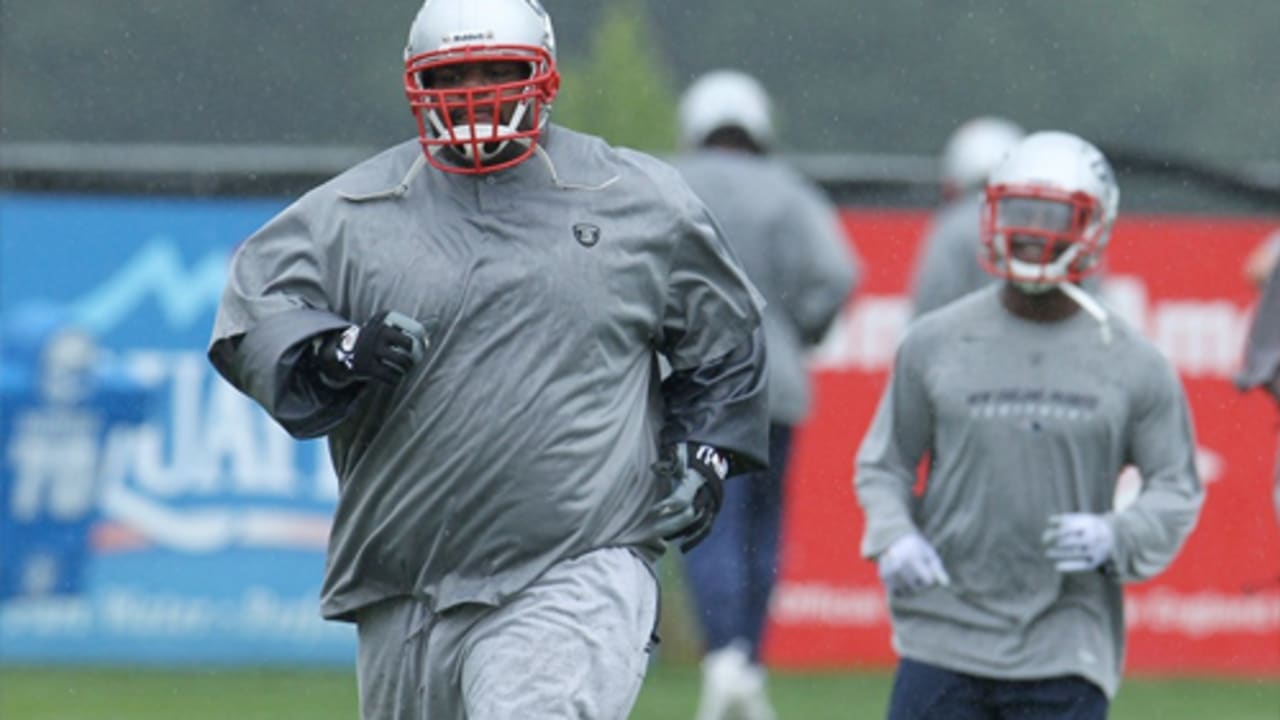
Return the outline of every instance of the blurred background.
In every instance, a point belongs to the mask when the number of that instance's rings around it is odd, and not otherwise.
[[[1280,7],[1266,0],[1234,0],[1225,6],[1193,0],[1133,1],[1082,0],[1067,6],[994,0],[808,1],[784,4],[747,0],[547,1],[556,24],[565,87],[556,108],[557,121],[657,153],[674,147],[673,101],[695,74],[719,66],[734,66],[760,77],[776,103],[783,146],[797,153],[844,158],[844,172],[929,181],[927,161],[961,120],[980,114],[1002,114],[1029,128],[1068,128],[1106,148],[1123,169],[1199,167],[1274,189],[1280,182],[1275,148],[1280,147],[1280,83],[1275,36]],[[91,171],[99,165],[209,172],[246,159],[236,154],[207,157],[203,166],[173,168],[171,145],[329,148],[330,154],[295,163],[308,169],[349,159],[413,135],[401,88],[402,48],[417,3],[410,0],[363,5],[332,0],[161,1],[5,0],[0,7],[4,43],[0,50],[0,131],[8,171],[38,165],[45,144],[129,144],[128,163],[100,148],[64,148],[64,164]],[[1151,201],[1182,209],[1197,197],[1170,192]],[[276,155],[257,153],[260,165],[278,164]],[[825,176],[841,175],[824,162]]]
[[[0,0],[0,515],[0,718],[165,717],[177,706],[189,717],[353,717],[351,628],[318,620],[317,596],[334,485],[322,444],[294,442],[212,373],[203,355],[229,255],[239,241],[304,190],[415,131],[402,91],[403,44],[418,1],[355,3],[332,0]],[[783,155],[836,199],[868,276],[814,362],[819,404],[797,440],[782,570],[766,652],[783,717],[847,717],[882,713],[892,661],[886,615],[873,567],[855,555],[861,525],[850,488],[850,464],[908,317],[906,284],[929,213],[940,200],[937,156],[951,131],[974,115],[1002,115],[1029,129],[1068,129],[1098,144],[1117,167],[1122,201],[1108,279],[1111,301],[1175,360],[1192,402],[1210,499],[1198,530],[1169,574],[1130,590],[1130,678],[1117,702],[1117,717],[1280,717],[1280,536],[1269,498],[1277,425],[1274,407],[1231,387],[1257,291],[1242,272],[1246,260],[1280,223],[1280,4],[1271,0],[1027,3],[1005,0],[702,0],[544,0],[556,26],[564,85],[552,119],[661,156],[675,151],[675,100],[695,75],[728,66],[754,73],[772,93]],[[691,717],[697,688],[698,626],[686,611],[674,558],[666,565],[664,644],[635,717]]]

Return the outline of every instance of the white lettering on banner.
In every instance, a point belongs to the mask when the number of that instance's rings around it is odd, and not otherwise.
[[[1229,595],[1212,591],[1182,592],[1161,588],[1140,595],[1132,594],[1126,599],[1126,621],[1129,629],[1200,637],[1223,634],[1241,634],[1273,636],[1280,632],[1280,592]]]
[[[222,599],[153,591],[133,586],[111,585],[103,588],[98,602],[86,597],[49,597],[10,601],[0,606],[0,635],[7,638],[34,637],[47,638],[82,637],[98,629],[113,635],[149,638],[203,637],[215,634],[249,637],[258,640],[323,641],[343,638],[349,634],[348,626],[324,621],[316,611],[317,588],[286,595],[275,588],[258,585],[246,586],[238,597]]]
[[[189,552],[213,551],[232,545],[323,549],[337,484],[324,442],[299,444],[266,415],[258,405],[215,376],[202,349],[177,352],[132,348],[125,357],[136,379],[159,394],[163,411],[141,427],[110,432],[103,450],[101,507],[107,519],[122,523],[162,546]],[[187,333],[198,323],[207,323],[225,284],[228,250],[207,252],[188,267],[181,247],[172,237],[160,233],[149,238],[107,277],[69,305],[74,321],[103,337],[112,336],[143,304],[152,303],[160,310],[166,330]]]
[[[1139,276],[1121,276],[1110,277],[1103,286],[1106,303],[1123,319],[1142,330],[1170,359],[1181,373],[1192,376],[1231,377],[1237,368],[1250,321],[1249,310],[1222,299],[1179,299],[1150,303],[1146,284]]]
[[[882,625],[888,622],[888,611],[882,590],[879,586],[863,586],[843,587],[817,583],[778,583],[771,598],[769,614],[771,621],[782,625],[816,624],[851,627],[869,627]]]
[[[55,407],[29,411],[16,417],[11,441],[7,449],[7,461],[12,469],[9,503],[12,519],[30,522],[46,512],[50,518],[68,522],[82,519],[92,510],[96,494],[96,475],[94,469],[99,459],[98,437],[102,423],[97,415],[76,409]]]
[[[0,605],[0,636],[10,638],[25,636],[55,637],[70,636],[82,636],[90,630],[94,621],[93,607],[85,596],[54,596],[11,599]]]
[[[1268,636],[1280,633],[1280,592],[1275,591],[1233,595],[1210,591],[1182,592],[1161,588],[1146,593],[1129,595],[1124,603],[1128,630],[1178,634],[1198,638],[1212,635],[1237,634]],[[770,607],[770,621],[782,625],[819,625],[862,628],[882,626],[890,621],[882,589],[878,586],[836,586],[820,583],[795,582],[777,584]]]
[[[1102,293],[1107,305],[1120,317],[1142,331],[1171,361],[1180,374],[1230,379],[1238,368],[1250,320],[1250,311],[1226,300],[1180,298],[1150,302],[1145,281],[1136,276],[1118,275],[1105,280]],[[861,295],[840,314],[828,335],[812,356],[811,365],[815,370],[876,372],[890,370],[896,348],[910,321],[910,300],[904,295]]]
[[[246,589],[241,599],[239,618],[240,627],[245,633],[255,637],[268,636],[280,639],[301,640],[317,640],[336,635],[335,624],[321,619],[317,612],[315,597],[319,594],[318,590],[302,595],[289,597],[283,596],[275,589],[261,586],[251,586]]]
[[[102,620],[106,626],[121,634],[136,636],[159,637],[174,635],[187,635],[202,632],[213,626],[220,615],[216,602],[208,598],[166,593],[151,594],[130,588],[112,588],[103,594],[101,606]]]
[[[105,515],[130,527],[160,545],[188,552],[210,552],[233,545],[322,549],[326,543],[332,503],[337,494],[337,483],[324,443],[299,444],[252,401],[216,376],[201,352],[136,351],[129,358],[135,377],[168,400],[168,418],[154,419],[110,445],[105,453],[102,504]],[[309,478],[300,477],[299,466],[312,465]]]
[[[171,353],[137,352],[134,363],[151,385],[169,388],[171,425],[165,428],[156,423],[146,425],[131,468],[140,487],[159,496],[198,495],[233,492],[242,494],[284,498],[332,498],[333,490],[302,486],[295,468],[298,443],[245,396],[215,377],[200,352]],[[331,476],[327,461],[316,470]]]
[[[163,380],[168,380],[171,424],[167,427],[149,424],[136,458],[136,476],[140,486],[160,496],[221,493],[231,491],[264,496],[297,497],[303,493],[293,466],[297,443],[239,392],[221,380],[211,381],[212,372],[199,352],[180,353],[137,353],[136,363],[145,367],[152,383],[164,388]]]
[[[225,383],[215,383],[209,390],[208,402],[201,425],[204,432],[201,471],[211,478],[227,477],[237,489],[249,492],[259,489],[265,493],[288,495],[295,479],[291,456],[281,457],[271,449],[272,440],[279,434],[261,426],[261,421],[245,398]]]
[[[1152,326],[1147,328],[1156,343],[1182,373],[1193,376],[1231,377],[1238,366],[1247,333],[1249,321],[1247,314],[1225,301],[1170,301],[1158,305]]]

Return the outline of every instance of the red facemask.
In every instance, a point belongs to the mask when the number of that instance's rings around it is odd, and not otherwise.
[[[489,173],[516,165],[532,155],[547,117],[548,106],[556,95],[560,80],[550,53],[539,47],[519,45],[461,47],[418,54],[407,59],[404,78],[406,95],[418,124],[420,141],[429,163],[443,171],[464,174]],[[529,67],[528,77],[509,81],[467,83],[454,87],[430,87],[433,74],[460,66],[482,66],[488,63],[507,63],[518,62]]]
[[[1105,233],[1098,201],[1084,192],[1069,193],[1048,188],[1032,186],[993,185],[988,187],[982,218],[981,238],[984,250],[981,257],[985,269],[993,275],[1020,282],[1037,283],[1076,282],[1099,269],[1100,243]]]

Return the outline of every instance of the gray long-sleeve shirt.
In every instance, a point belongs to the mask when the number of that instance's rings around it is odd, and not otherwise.
[[[833,205],[809,182],[773,158],[720,149],[706,149],[679,158],[676,164],[697,195],[706,203],[755,286],[765,298],[764,328],[769,360],[770,415],[775,422],[797,424],[807,417],[811,401],[806,352],[821,340],[841,308],[855,290],[861,274],[860,260],[848,243]]]
[[[349,619],[356,609],[394,595],[419,595],[436,612],[465,603],[500,604],[558,561],[603,546],[633,546],[653,558],[663,549],[654,531],[653,507],[664,492],[650,470],[664,422],[685,440],[711,443],[750,463],[763,462],[767,436],[764,373],[758,353],[738,351],[757,345],[760,301],[702,205],[672,168],[642,154],[611,148],[597,139],[552,125],[535,156],[513,168],[484,176],[458,176],[428,168],[414,140],[390,149],[308,193],[247,240],[233,258],[209,353],[218,370],[297,436],[327,435],[341,488],[329,546],[321,609],[325,617]],[[394,389],[372,384],[357,393],[330,393],[302,371],[304,349],[315,334],[367,320],[380,310],[396,310],[424,324],[430,343],[424,357]],[[656,353],[705,386],[695,397],[666,397],[658,382]]]
[[[890,598],[896,650],[903,656],[982,676],[1013,679],[1079,674],[1113,695],[1121,675],[1125,635],[1121,582],[1151,578],[1171,562],[1197,520],[1205,494],[1194,463],[1193,427],[1181,385],[1170,363],[1132,328],[1113,318],[1111,342],[1104,342],[1097,322],[1083,310],[1058,323],[1040,324],[1018,318],[1002,308],[996,285],[924,316],[910,328],[898,351],[891,379],[857,457],[855,489],[867,522],[861,552],[873,559],[899,537],[917,528],[937,549],[953,583],[904,598]],[[1114,572],[1059,573],[1045,557],[1040,538],[1050,515],[1065,512],[1103,513],[1115,533]],[[1140,471],[1144,484],[1136,501],[1118,513],[1113,508],[1117,477],[1130,463]],[[923,495],[915,496],[916,468],[927,453],[930,462]]]

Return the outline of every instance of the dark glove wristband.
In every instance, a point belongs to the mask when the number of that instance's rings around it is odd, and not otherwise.
[[[712,446],[703,444],[691,444],[687,444],[689,467],[696,469],[709,479],[713,478],[722,483],[727,476],[729,468],[729,461],[719,450]]]
[[[681,552],[687,552],[701,542],[710,532],[723,502],[724,492],[724,480],[728,473],[729,462],[717,449],[709,445],[697,445],[690,443],[687,447],[687,462],[688,471],[696,472],[706,480],[694,498],[694,508],[697,514],[697,519],[687,533],[681,539],[680,546]]]
[[[409,320],[385,311],[374,316],[363,326],[352,325],[342,331],[323,336],[315,349],[316,364],[321,382],[334,389],[342,389],[357,383],[375,380],[390,385],[397,384],[415,361],[415,339],[404,326]]]
[[[688,458],[687,462],[690,469],[699,472],[707,481],[707,487],[711,491],[714,507],[714,511],[718,511],[723,499],[724,490],[722,486],[729,470],[729,462],[717,449],[709,445],[694,445],[690,444],[688,448]]]
[[[358,325],[352,325],[341,331],[327,333],[316,338],[312,346],[312,352],[319,379],[327,387],[338,390],[347,388],[361,380],[354,374],[354,352],[360,329]]]

